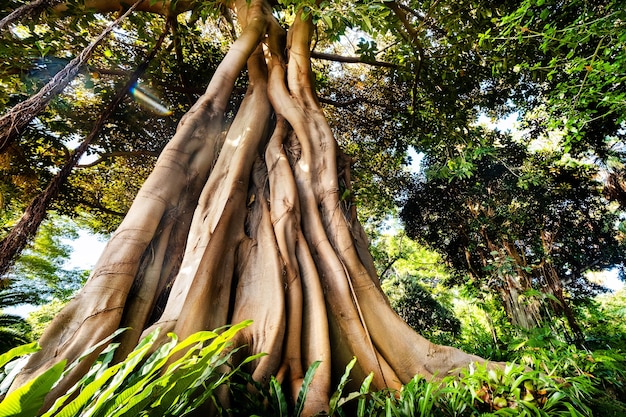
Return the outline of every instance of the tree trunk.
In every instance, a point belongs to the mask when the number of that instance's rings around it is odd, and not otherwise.
[[[512,324],[527,330],[538,328],[542,320],[539,307],[539,303],[535,298],[523,296],[523,292],[529,289],[521,286],[517,277],[512,275],[505,275],[501,277],[503,284],[499,290],[503,303],[504,309]]]
[[[181,338],[200,330],[211,329],[244,319],[253,319],[255,323],[240,333],[238,343],[246,345],[246,353],[267,352],[249,369],[256,380],[263,382],[275,374],[296,397],[305,370],[315,361],[321,360],[307,398],[305,416],[327,410],[333,372],[341,373],[353,355],[359,359],[351,377],[358,383],[370,372],[374,372],[373,388],[398,388],[417,374],[442,376],[481,358],[444,346],[434,345],[416,333],[392,310],[380,288],[364,234],[353,208],[340,199],[340,187],[349,187],[349,171],[319,105],[312,83],[309,48],[313,29],[310,19],[296,18],[287,36],[273,17],[267,0],[239,0],[234,7],[243,30],[218,68],[204,95],[181,120],[174,138],[166,146],[118,230],[112,236],[85,287],[54,320],[40,341],[43,349],[32,357],[15,386],[64,358],[71,360],[121,326],[132,328],[123,335],[118,353],[121,357],[133,349],[142,334],[160,326],[163,335],[172,330]],[[235,81],[247,63],[249,81],[247,93],[232,124],[223,133],[223,115]],[[86,359],[49,394],[48,405],[73,384],[91,364]]]

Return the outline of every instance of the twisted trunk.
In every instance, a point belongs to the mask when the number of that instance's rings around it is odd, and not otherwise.
[[[162,153],[119,229],[114,233],[85,287],[55,319],[40,341],[43,349],[33,356],[16,385],[63,358],[74,359],[83,351],[121,326],[133,328],[124,334],[118,354],[123,355],[132,350],[143,333],[157,326],[182,338],[199,330],[210,329],[244,319],[254,319],[254,324],[240,333],[238,343],[246,345],[247,353],[270,353],[251,365],[252,377],[262,382],[274,374],[297,396],[305,370],[315,361],[321,361],[308,394],[305,415],[311,415],[327,409],[333,371],[341,372],[353,355],[359,359],[351,378],[357,382],[373,371],[373,388],[397,388],[418,373],[426,377],[442,375],[480,359],[449,347],[434,345],[413,331],[390,307],[378,283],[362,229],[351,206],[340,199],[340,186],[349,186],[349,170],[321,110],[311,80],[310,58],[311,20],[297,17],[287,36],[272,15],[267,0],[239,0],[234,7],[243,31],[217,70],[205,93],[180,122],[177,132]],[[223,133],[222,117],[235,81],[247,63],[249,82],[247,93],[231,126]],[[91,364],[86,359],[49,394],[48,404],[75,382]]]

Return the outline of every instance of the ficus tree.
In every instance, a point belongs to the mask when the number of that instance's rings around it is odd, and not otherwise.
[[[363,19],[363,26],[371,28],[371,16],[379,15],[404,27],[406,39],[412,43],[406,13],[394,3],[357,3],[355,7],[337,2],[273,4],[265,0],[237,1],[218,4],[222,11],[237,22],[237,36],[212,75],[208,87],[182,119],[101,256],[85,286],[55,318],[40,340],[43,350],[33,355],[17,380],[16,386],[62,359],[72,360],[120,327],[127,327],[116,353],[120,358],[132,351],[143,334],[159,326],[162,336],[172,331],[182,338],[199,330],[213,328],[251,318],[255,323],[238,334],[237,344],[245,346],[244,354],[268,353],[251,364],[252,377],[263,383],[274,375],[296,397],[306,369],[315,361],[321,361],[309,390],[304,415],[326,411],[333,373],[341,372],[353,356],[359,359],[352,376],[356,382],[373,372],[373,388],[398,388],[418,373],[426,377],[441,376],[481,359],[450,347],[433,344],[414,331],[392,310],[381,288],[351,196],[350,160],[340,149],[317,98],[310,54],[318,23],[339,34],[348,23]],[[207,14],[203,5],[193,2],[143,2],[133,2],[137,10],[175,18],[183,13]],[[84,360],[49,393],[49,404],[88,370],[91,361]],[[104,13],[126,7],[114,0],[86,1],[84,6]],[[246,80],[245,95],[230,119],[230,99],[242,78]],[[62,14],[65,4],[55,9]]]
[[[570,305],[589,296],[598,290],[584,278],[587,271],[614,268],[623,271],[623,243],[618,229],[620,212],[608,205],[600,190],[601,186],[595,165],[572,157],[559,151],[530,151],[525,144],[503,137],[496,137],[492,149],[484,148],[473,161],[474,173],[466,178],[447,179],[434,177],[416,183],[402,212],[408,234],[425,242],[443,253],[449,264],[469,277],[474,285],[491,289],[497,293],[511,322],[517,326],[529,329],[545,325],[553,321],[555,313],[566,318],[573,339],[582,340],[583,335]],[[424,163],[435,171],[440,170],[440,161],[431,160]]]

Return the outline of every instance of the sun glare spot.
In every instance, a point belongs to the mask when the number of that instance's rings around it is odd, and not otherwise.
[[[172,114],[172,111],[165,106],[159,98],[145,87],[136,84],[130,89],[130,93],[138,104],[147,109],[158,115],[163,116],[168,116]]]
[[[19,25],[13,26],[11,29],[11,33],[20,40],[25,39],[31,36],[31,32],[28,27],[20,24]]]
[[[235,138],[228,139],[227,144],[233,147],[237,147],[240,143],[242,138],[242,135],[240,135]]]

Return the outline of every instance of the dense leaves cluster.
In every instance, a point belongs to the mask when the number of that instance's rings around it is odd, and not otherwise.
[[[484,40],[500,51],[510,50],[506,69],[520,74],[525,84],[533,85],[537,94],[518,96],[515,106],[526,111],[532,111],[540,106],[544,107],[547,118],[542,121],[543,128],[563,128],[570,134],[566,142],[586,141],[588,146],[601,148],[607,135],[618,134],[624,120],[626,54],[622,46],[626,40],[624,33],[624,23],[626,16],[623,5],[620,1],[602,1],[598,2],[576,1],[564,3],[556,1],[522,1],[515,12],[500,20],[497,34],[486,33]]]
[[[574,160],[566,154],[530,153],[520,143],[501,141],[481,158],[474,161],[475,171],[471,177],[460,179],[432,179],[416,183],[402,213],[408,234],[442,252],[450,264],[457,270],[469,275],[478,287],[509,293],[514,288],[520,293],[537,290],[558,298],[552,303],[558,312],[565,308],[562,288],[573,299],[588,297],[596,290],[583,276],[588,269],[601,269],[623,264],[623,247],[616,227],[620,218],[614,207],[608,206],[600,192],[595,167]]]

